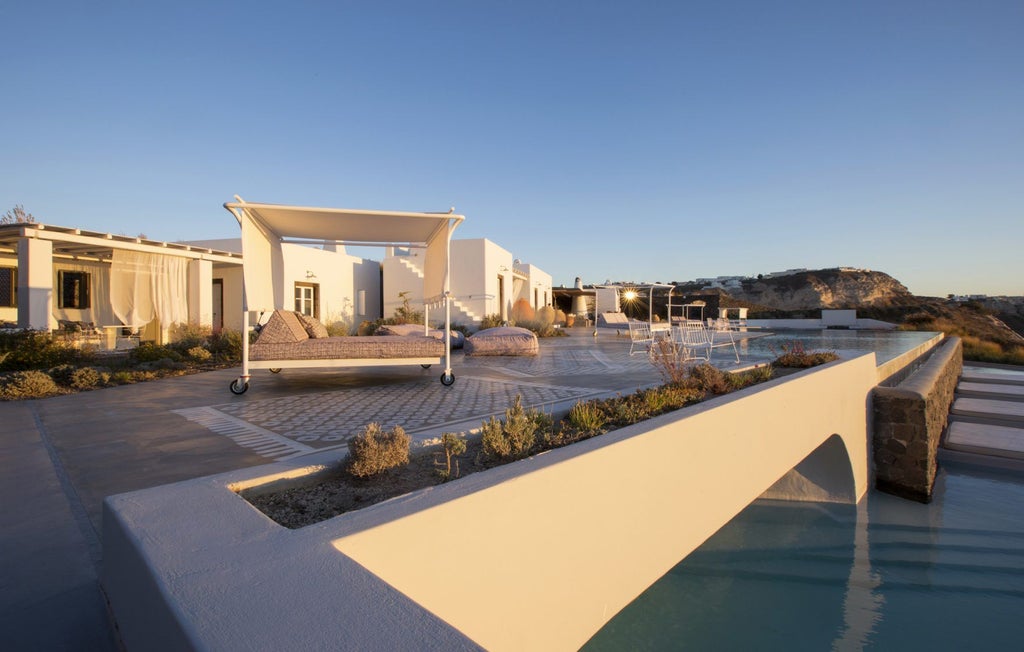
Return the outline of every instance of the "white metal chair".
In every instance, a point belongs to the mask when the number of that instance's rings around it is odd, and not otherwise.
[[[681,360],[685,361],[702,359],[708,361],[710,357],[712,342],[709,331],[701,321],[684,319],[672,326],[672,339],[677,348]]]
[[[654,337],[649,323],[642,321],[634,321],[630,320],[628,324],[631,343],[630,350],[630,355],[639,350],[647,353],[654,341]]]

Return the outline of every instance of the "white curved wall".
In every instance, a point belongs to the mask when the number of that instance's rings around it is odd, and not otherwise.
[[[577,649],[616,613],[751,502],[774,485],[776,497],[858,501],[868,489],[869,453],[867,402],[877,379],[873,353],[712,400],[678,414],[670,414],[491,472],[486,487],[467,478],[460,495],[425,508],[420,501],[398,501],[380,506],[372,515],[376,526],[334,540],[336,548],[489,650]]]

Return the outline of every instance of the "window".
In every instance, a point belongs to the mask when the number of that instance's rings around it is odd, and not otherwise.
[[[17,269],[9,267],[0,267],[0,307],[17,307]]]
[[[295,310],[301,314],[319,319],[319,284],[295,283]]]
[[[58,270],[58,308],[86,309],[90,308],[90,274],[85,272]]]

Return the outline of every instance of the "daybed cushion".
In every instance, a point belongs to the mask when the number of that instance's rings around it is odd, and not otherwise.
[[[424,331],[423,325],[409,324],[403,324],[399,325],[381,325],[374,334],[384,336],[396,336],[423,335]],[[465,340],[465,336],[459,331],[451,330],[451,347],[454,349],[459,349],[463,347]],[[443,330],[439,329],[430,329],[427,334],[443,341]]]
[[[304,328],[309,338],[326,338],[330,336],[325,326],[319,320],[314,317],[305,315],[299,312],[294,313]]]
[[[537,336],[530,330],[519,327],[496,327],[479,331],[468,338],[465,344],[465,352],[467,356],[483,356],[487,355],[496,356],[527,356],[538,355],[539,347]]]
[[[256,361],[293,360],[356,359],[440,358],[444,355],[444,342],[432,337],[411,335],[399,338],[388,336],[346,336],[310,339],[291,343],[263,342],[262,335],[260,339],[250,347],[250,359]]]
[[[275,310],[267,323],[263,326],[254,345],[277,344],[287,344],[300,342],[309,339],[309,335],[293,311]]]

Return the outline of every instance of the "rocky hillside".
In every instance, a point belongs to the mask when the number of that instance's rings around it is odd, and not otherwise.
[[[728,293],[732,298],[742,302],[769,307],[778,310],[796,310],[860,308],[872,306],[880,307],[906,304],[914,302],[914,297],[900,282],[887,274],[875,271],[842,271],[837,268],[796,273],[775,278],[751,279],[743,282],[741,290],[730,289]]]

